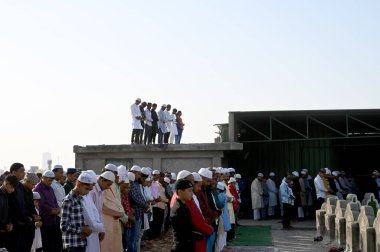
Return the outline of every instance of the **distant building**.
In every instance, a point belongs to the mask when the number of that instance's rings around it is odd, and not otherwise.
[[[49,152],[43,152],[42,157],[42,169],[45,170],[51,170],[51,166],[52,162],[51,153]]]

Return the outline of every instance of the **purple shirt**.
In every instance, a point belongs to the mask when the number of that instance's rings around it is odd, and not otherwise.
[[[33,191],[38,192],[39,192],[41,198],[39,206],[40,214],[43,224],[44,225],[49,226],[58,225],[58,217],[55,215],[50,215],[51,210],[55,208],[59,208],[54,192],[53,188],[49,186],[47,186],[41,182],[39,182],[36,186]]]

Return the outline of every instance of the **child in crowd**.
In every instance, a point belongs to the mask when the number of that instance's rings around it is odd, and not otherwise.
[[[193,190],[193,186],[191,182],[183,179],[179,179],[176,184],[176,190],[177,198],[175,203],[171,210],[171,215],[170,213],[173,228],[174,240],[175,243],[171,251],[174,252],[191,252],[195,251],[196,234],[192,229],[192,223],[190,211],[186,205],[186,202],[192,200]]]
[[[34,223],[36,228],[35,231],[35,235],[32,246],[32,252],[41,252],[42,250],[42,241],[40,227],[42,226],[42,222],[40,221]],[[36,211],[37,215],[39,215],[39,204],[41,197],[39,193],[37,192],[33,192],[33,198],[34,204]]]

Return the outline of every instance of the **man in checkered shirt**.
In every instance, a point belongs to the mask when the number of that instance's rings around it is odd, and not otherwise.
[[[92,231],[90,227],[85,225],[83,214],[84,209],[81,203],[82,199],[82,196],[88,194],[93,187],[92,179],[90,174],[83,172],[79,177],[74,188],[64,199],[62,207],[61,218],[60,226],[62,231],[63,241],[64,248],[65,248],[70,252],[85,252],[87,243],[85,238],[90,235]]]

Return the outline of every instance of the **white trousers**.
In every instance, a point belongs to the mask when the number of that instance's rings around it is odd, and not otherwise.
[[[298,207],[298,218],[304,218],[304,212],[302,207]]]
[[[262,209],[253,209],[254,220],[260,220],[260,210]]]

